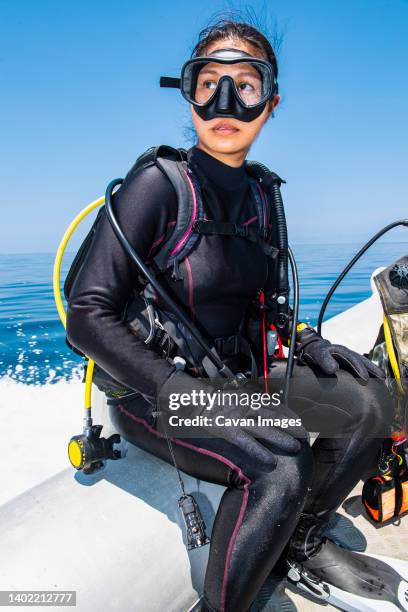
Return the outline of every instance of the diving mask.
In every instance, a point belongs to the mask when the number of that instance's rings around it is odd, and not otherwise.
[[[161,77],[159,86],[179,88],[184,98],[193,105],[198,115],[205,120],[210,120],[217,117],[232,118],[247,122],[254,120],[262,113],[268,101],[278,93],[278,85],[274,67],[269,61],[254,57],[239,49],[227,48],[217,50],[206,56],[201,56],[190,59],[183,65],[180,78]]]

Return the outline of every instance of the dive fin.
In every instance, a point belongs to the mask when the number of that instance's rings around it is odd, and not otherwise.
[[[319,553],[302,563],[294,561],[289,561],[288,581],[299,589],[314,597],[348,612],[389,612],[408,611],[408,562],[389,557],[348,551],[337,546],[330,541],[326,541]]]

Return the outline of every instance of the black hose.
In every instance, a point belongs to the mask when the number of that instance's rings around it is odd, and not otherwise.
[[[287,398],[289,390],[290,382],[293,370],[296,345],[296,337],[299,312],[299,284],[298,273],[295,259],[292,250],[288,246],[288,254],[292,272],[293,286],[293,302],[292,325],[286,371],[285,376],[285,384],[283,396],[284,401]]]
[[[362,247],[340,274],[328,292],[320,310],[318,319],[317,328],[318,333],[321,334],[321,331],[323,319],[327,306],[334,292],[347,274],[354,265],[360,258],[379,238],[392,229],[398,226],[404,226],[408,227],[408,219],[407,219],[394,222],[386,226],[376,234]]]
[[[171,311],[188,330],[213,364],[218,370],[220,375],[229,378],[234,379],[235,377],[231,370],[224,364],[217,354],[212,351],[210,346],[195,327],[192,324],[186,314],[162,285],[158,281],[155,275],[139,256],[127,239],[120,226],[113,211],[111,198],[114,188],[122,184],[124,179],[114,179],[109,184],[106,190],[105,197],[105,206],[108,219],[116,236],[126,253],[135,264],[157,293],[167,305]]]
[[[283,399],[286,400],[288,396],[291,378],[293,372],[296,344],[296,336],[298,320],[299,306],[299,283],[296,262],[293,253],[288,244],[288,240],[287,227],[282,196],[280,188],[283,181],[279,176],[263,167],[268,173],[266,183],[270,190],[273,205],[272,212],[272,222],[275,227],[275,234],[276,244],[279,250],[278,261],[277,304],[277,319],[276,324],[278,328],[284,328],[289,322],[289,295],[290,289],[288,275],[288,260],[290,261],[293,283],[293,303],[292,324],[284,387]]]
[[[285,295],[287,298],[289,294],[288,271],[288,255],[289,251],[288,242],[287,227],[282,197],[280,189],[281,179],[275,175],[275,179],[271,185],[271,193],[274,205],[273,210],[274,216],[273,220],[276,226],[277,236],[277,246],[279,250],[278,259],[278,291],[279,295]]]

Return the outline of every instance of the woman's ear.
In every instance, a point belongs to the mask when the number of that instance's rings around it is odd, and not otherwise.
[[[279,95],[275,95],[273,99],[273,100],[270,101],[270,103],[272,107],[271,116],[274,117],[274,110],[279,103],[280,99],[280,97]]]
[[[278,105],[280,98],[277,94],[273,99],[269,100],[267,108],[267,115],[265,121],[266,122],[272,117],[274,117],[274,110],[277,105]]]

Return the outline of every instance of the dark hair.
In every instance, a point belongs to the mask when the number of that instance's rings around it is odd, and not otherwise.
[[[214,23],[208,26],[199,33],[198,41],[193,50],[191,57],[195,57],[201,55],[205,55],[206,51],[211,44],[217,41],[229,38],[236,38],[247,41],[261,51],[266,58],[273,66],[277,78],[278,72],[278,66],[275,52],[267,37],[257,28],[250,24],[242,21],[236,21],[233,19],[224,17],[215,21]]]

